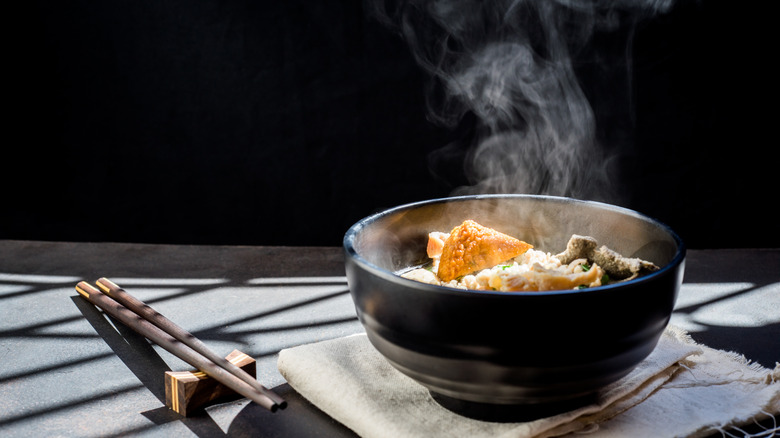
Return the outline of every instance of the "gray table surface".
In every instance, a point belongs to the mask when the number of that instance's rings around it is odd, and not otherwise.
[[[0,241],[0,436],[278,436],[353,437],[352,433],[303,399],[286,383],[276,368],[277,353],[285,348],[362,332],[348,291],[341,248],[157,245],[137,244],[16,241]],[[780,362],[780,249],[728,249],[720,250],[688,250],[685,279],[671,322],[689,331],[694,339],[715,348],[735,351],[769,368]],[[191,369],[187,364],[105,316],[78,295],[74,287],[79,280],[93,281],[106,276],[181,325],[224,355],[236,348],[257,359],[259,380],[286,398],[290,407],[273,414],[243,399],[212,406],[193,416],[184,418],[165,407],[163,372]]]

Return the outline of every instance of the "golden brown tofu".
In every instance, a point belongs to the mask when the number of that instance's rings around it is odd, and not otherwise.
[[[534,246],[520,240],[479,224],[471,220],[466,220],[460,225],[454,228],[444,243],[438,269],[438,275],[441,280],[446,282],[471,273],[494,266],[499,263],[513,258],[525,252]]]

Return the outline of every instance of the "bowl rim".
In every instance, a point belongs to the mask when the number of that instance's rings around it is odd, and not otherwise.
[[[372,273],[391,282],[399,282],[413,288],[434,292],[448,294],[482,296],[542,296],[597,293],[650,281],[675,269],[685,258],[687,249],[684,242],[673,229],[661,221],[632,209],[602,202],[550,195],[512,194],[479,194],[436,198],[403,204],[380,211],[360,219],[348,229],[343,238],[343,246],[348,258]],[[355,237],[363,228],[380,219],[404,210],[409,210],[430,204],[499,198],[521,198],[590,205],[643,219],[662,229],[670,235],[677,245],[676,253],[669,262],[657,271],[629,281],[581,289],[542,291],[519,291],[511,292],[465,289],[424,283],[402,277],[394,272],[369,262],[358,254],[354,246]]]

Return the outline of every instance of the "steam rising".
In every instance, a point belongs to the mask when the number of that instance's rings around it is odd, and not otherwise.
[[[596,199],[610,199],[609,155],[596,138],[596,118],[575,71],[574,59],[582,60],[595,32],[615,30],[621,26],[632,26],[638,20],[670,9],[672,0],[485,0],[399,0],[374,3],[376,15],[403,36],[418,63],[430,76],[427,100],[430,117],[441,125],[455,127],[468,116],[476,120],[476,134],[469,151],[466,171],[473,185],[459,188],[454,194],[499,193],[534,193]],[[625,41],[625,54],[630,54],[630,41]],[[631,90],[621,89],[615,93],[627,93]]]

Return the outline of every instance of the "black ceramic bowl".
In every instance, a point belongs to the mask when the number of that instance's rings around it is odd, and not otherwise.
[[[520,195],[487,195],[439,199],[401,206],[367,217],[351,227],[345,235],[346,273],[357,313],[371,343],[393,366],[429,389],[436,399],[496,406],[556,403],[581,398],[627,374],[653,351],[670,318],[683,277],[685,248],[680,238],[668,227],[638,212],[606,204],[555,197]],[[555,254],[563,251],[572,234],[588,235],[625,256],[644,258],[662,267],[658,271],[635,280],[587,289],[543,292],[511,292],[468,291],[417,282],[397,276],[398,271],[425,262],[427,237],[430,231],[449,231],[467,218],[532,244],[537,249]]]

